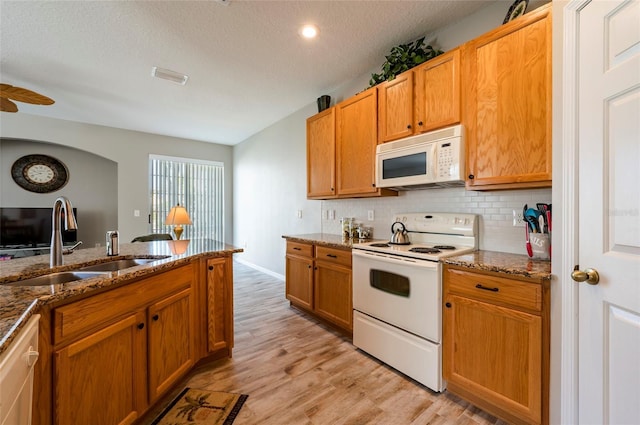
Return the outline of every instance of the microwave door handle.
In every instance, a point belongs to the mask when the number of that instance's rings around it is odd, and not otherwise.
[[[434,261],[413,259],[409,257],[401,257],[393,256],[361,250],[355,249],[352,252],[352,256],[357,257],[362,257],[371,259],[382,262],[399,265],[408,265],[408,263],[412,266],[436,270],[438,266],[438,262]]]

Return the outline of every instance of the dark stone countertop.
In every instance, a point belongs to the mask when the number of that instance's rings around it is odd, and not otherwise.
[[[5,351],[31,317],[39,312],[42,306],[57,302],[103,288],[115,285],[159,271],[166,270],[188,263],[195,259],[205,257],[228,256],[243,250],[219,241],[202,239],[187,241],[161,241],[121,244],[119,256],[107,257],[104,247],[78,250],[63,257],[64,265],[50,269],[49,264],[49,255],[43,255],[0,261],[0,355]],[[158,261],[113,272],[97,277],[62,284],[42,286],[13,286],[5,284],[55,272],[71,270],[112,260],[130,258],[158,258]]]
[[[481,271],[488,271],[531,278],[551,280],[551,262],[549,261],[532,259],[525,255],[491,251],[485,251],[481,250],[467,254],[453,257],[449,257],[442,260],[444,264],[460,266]]]
[[[341,235],[320,233],[315,233],[311,234],[289,235],[283,235],[282,238],[294,242],[307,243],[342,249],[350,249],[359,243],[365,243],[373,241],[372,239],[361,240],[359,239],[351,239],[345,238]]]
[[[441,263],[462,266],[471,269],[501,273],[509,275],[517,275],[530,278],[550,280],[551,276],[551,261],[532,259],[525,255],[493,251],[478,250],[472,253],[442,259]],[[373,241],[371,240],[345,239],[341,235],[318,233],[311,234],[289,235],[281,236],[289,241],[314,244],[337,248],[350,249],[359,243]]]

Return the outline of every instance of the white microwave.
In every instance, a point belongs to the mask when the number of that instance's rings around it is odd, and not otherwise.
[[[376,151],[376,186],[382,188],[389,188],[399,190],[407,190],[434,187],[463,186],[465,179],[465,167],[464,162],[465,154],[464,129],[462,124],[378,145]]]

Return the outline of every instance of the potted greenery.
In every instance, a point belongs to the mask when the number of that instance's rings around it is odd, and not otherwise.
[[[382,72],[379,74],[372,74],[369,84],[372,87],[382,82],[394,79],[397,75],[414,67],[443,53],[443,51],[435,49],[430,45],[425,45],[424,40],[425,36],[416,41],[396,46],[392,48],[389,55],[385,56],[386,60],[382,66]]]

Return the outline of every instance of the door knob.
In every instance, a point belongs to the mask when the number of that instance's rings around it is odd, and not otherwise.
[[[599,281],[599,275],[596,269],[589,268],[584,271],[580,271],[578,265],[576,265],[573,272],[571,273],[571,277],[574,281],[579,282],[586,282],[592,285],[597,285]]]

